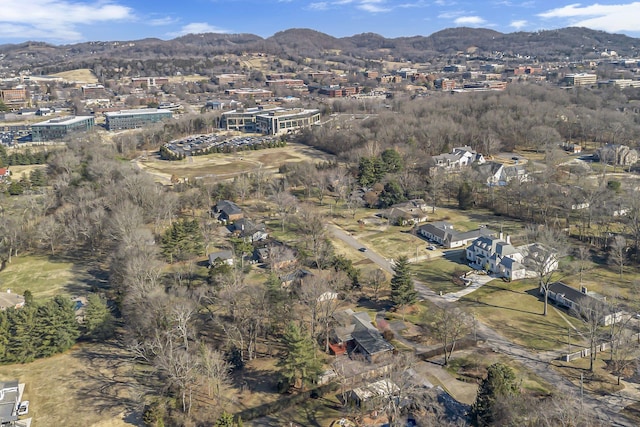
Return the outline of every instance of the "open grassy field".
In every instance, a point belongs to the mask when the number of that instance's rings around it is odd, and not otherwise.
[[[91,70],[87,69],[76,69],[53,74],[51,75],[55,77],[60,77],[68,81],[82,82],[87,83],[98,83],[99,81],[97,77]]]
[[[478,317],[482,321],[509,339],[518,344],[536,351],[550,350],[568,346],[568,329],[571,328],[571,345],[584,345],[584,342],[572,328],[579,328],[580,322],[572,316],[556,308],[550,304],[547,317],[543,315],[544,301],[538,294],[538,286],[535,280],[525,280],[508,283],[495,279],[459,301]]]
[[[188,179],[203,178],[228,179],[241,174],[254,172],[260,170],[270,173],[277,173],[279,167],[286,163],[307,161],[318,162],[332,160],[333,156],[300,144],[289,144],[285,147],[257,150],[250,150],[231,154],[221,153],[200,156],[190,157],[182,161],[165,161],[158,158],[151,158],[137,163],[139,167],[156,177],[159,182],[169,183],[172,175]]]
[[[411,269],[416,279],[424,284],[428,287],[436,292],[441,292],[444,294],[461,290],[461,287],[453,283],[452,278],[455,272],[461,271],[466,272],[472,269],[464,263],[457,262],[456,257],[441,257],[433,260],[419,262],[411,265]]]
[[[26,364],[0,366],[0,379],[16,379],[25,384],[24,400],[30,400],[29,414],[33,419],[33,426],[104,427],[143,426],[140,417],[142,407],[139,392],[135,387],[135,377],[140,373],[133,371],[130,356],[117,346],[106,344],[87,344],[76,346],[66,353]]]
[[[59,258],[39,255],[22,255],[13,259],[0,274],[0,290],[5,291],[9,289],[15,293],[22,294],[26,289],[30,290],[35,298],[48,298],[58,295],[72,296],[85,291],[92,285],[97,285],[96,278],[89,273],[90,267],[86,265],[82,266],[68,260]]]
[[[480,380],[486,376],[486,371],[489,366],[495,363],[502,363],[507,365],[512,368],[516,376],[521,383],[521,387],[526,391],[537,394],[546,394],[551,392],[553,387],[541,378],[532,373],[517,362],[502,354],[493,352],[489,349],[483,348],[465,350],[454,353],[447,369],[452,375],[463,380],[475,382]]]

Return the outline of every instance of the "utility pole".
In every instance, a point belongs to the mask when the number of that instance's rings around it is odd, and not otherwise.
[[[568,335],[567,333],[568,339],[568,356],[571,352],[571,348],[570,337],[570,327],[567,327],[567,329]]]

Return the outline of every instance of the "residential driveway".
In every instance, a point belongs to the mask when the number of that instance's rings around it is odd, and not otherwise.
[[[382,256],[364,245],[347,232],[334,224],[329,224],[328,227],[329,231],[336,237],[353,248],[359,250],[362,248],[366,248],[367,252],[362,252],[362,255],[368,258],[384,270],[393,275],[393,269],[390,262]]]
[[[473,292],[492,280],[496,279],[495,275],[480,274],[474,273],[466,276],[466,279],[470,280],[470,284],[463,289],[459,291],[443,295],[444,299],[450,302],[454,302],[458,301],[461,297],[465,296]]]

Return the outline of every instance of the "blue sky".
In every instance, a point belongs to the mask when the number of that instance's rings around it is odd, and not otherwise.
[[[505,33],[577,26],[640,37],[640,1],[610,0],[582,3],[560,0],[528,1],[512,0],[470,1],[460,0],[116,0],[0,0],[0,44],[34,40],[60,44],[88,41],[130,40],[151,37],[170,39],[184,34],[210,32],[233,33],[250,33],[265,37],[289,28],[310,28],[338,37],[370,32],[389,37],[428,35],[445,28],[461,26],[490,28]]]

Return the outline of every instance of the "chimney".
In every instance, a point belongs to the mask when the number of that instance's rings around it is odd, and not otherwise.
[[[581,293],[582,293],[586,295],[588,294],[588,292],[587,287],[583,286],[581,288]]]
[[[508,244],[512,244],[511,243],[510,235],[507,235],[506,237],[506,241]]]
[[[504,237],[503,232],[500,232],[499,235],[499,239],[502,240],[503,240]]]

